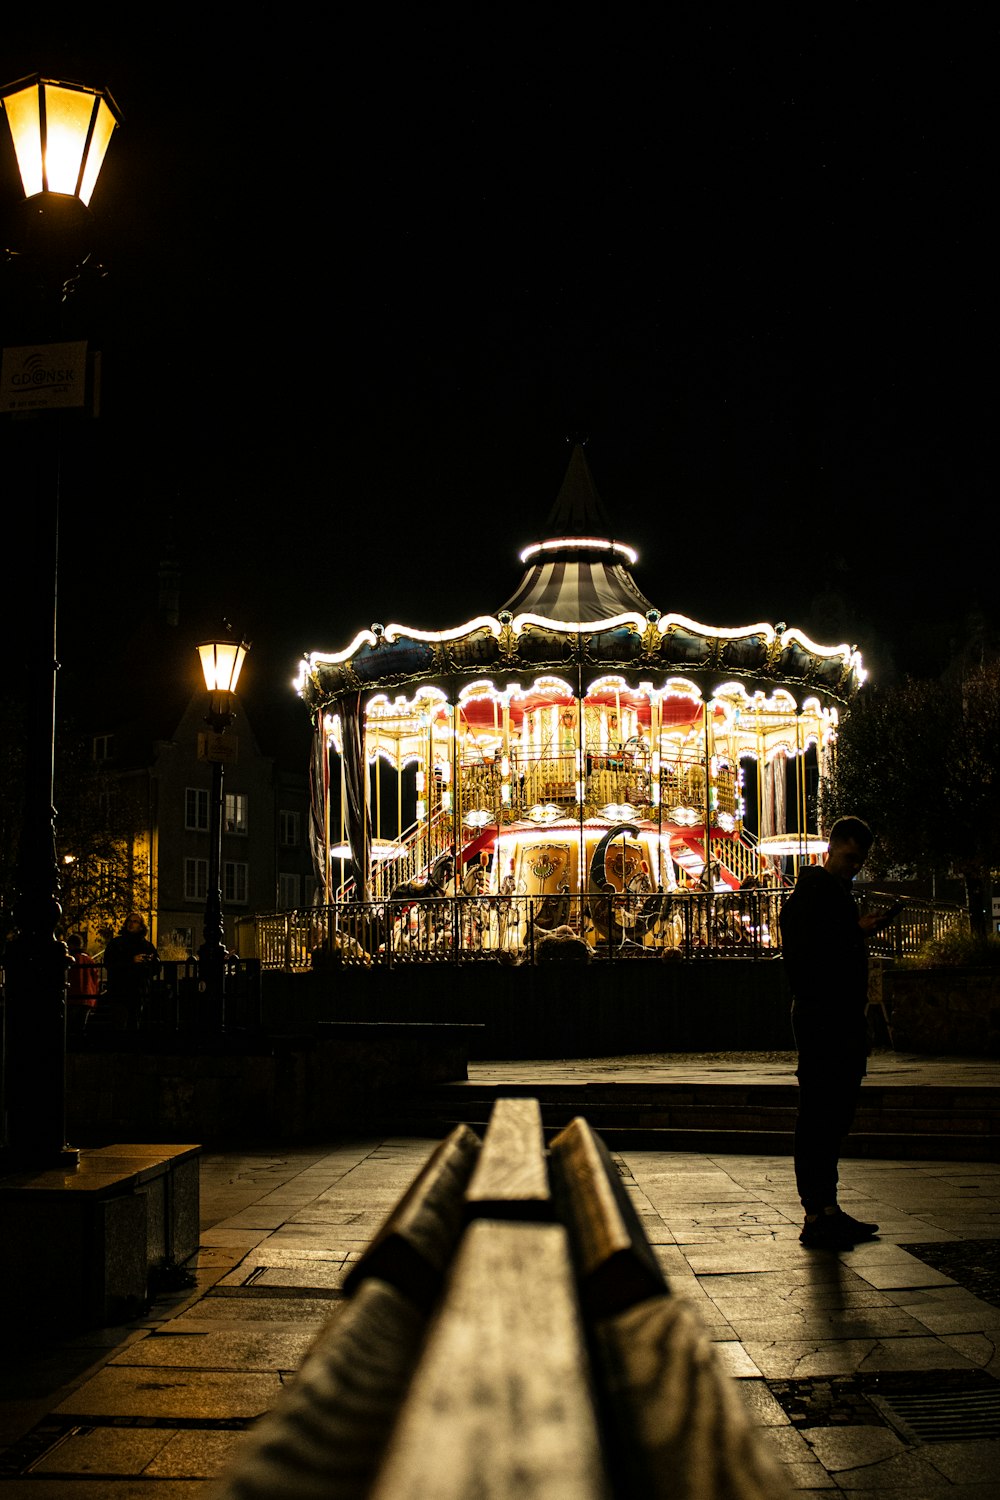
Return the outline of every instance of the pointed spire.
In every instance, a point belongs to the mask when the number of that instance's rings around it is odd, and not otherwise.
[[[652,607],[635,583],[627,564],[636,561],[632,549],[614,539],[609,519],[599,496],[580,442],[572,450],[568,467],[541,540],[522,551],[521,558],[529,565],[517,590],[502,608],[514,614],[533,613],[549,619],[574,623],[599,621],[625,613],[644,614]]]
[[[546,536],[589,536],[612,537],[611,523],[598,493],[581,442],[576,442],[573,447],[564,479],[547,521]]]

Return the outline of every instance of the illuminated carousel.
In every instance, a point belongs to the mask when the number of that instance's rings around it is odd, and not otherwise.
[[[524,574],[514,594],[497,611],[439,631],[374,623],[338,652],[315,652],[302,662],[296,685],[316,724],[313,835],[320,889],[339,929],[346,911],[378,913],[383,924],[377,945],[370,925],[364,947],[433,954],[458,947],[475,954],[515,953],[557,928],[594,952],[612,945],[637,951],[679,943],[687,897],[704,899],[778,884],[786,857],[810,858],[821,845],[808,831],[806,763],[821,774],[842,712],[865,677],[860,657],[852,646],[819,646],[797,629],[760,623],[732,629],[707,626],[661,610],[644,597],[630,573],[637,554],[612,536],[581,448],[575,447],[543,539],[521,552]],[[745,825],[748,803],[755,810],[753,836]]]

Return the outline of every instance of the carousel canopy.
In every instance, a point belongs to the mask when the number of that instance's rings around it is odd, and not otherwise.
[[[593,623],[635,611],[644,617],[652,606],[636,585],[626,564],[635,563],[636,555],[630,547],[614,539],[581,445],[575,446],[564,481],[548,519],[545,536],[521,553],[521,560],[530,564],[513,596],[501,607],[512,615],[531,614],[552,620]]]
[[[707,626],[676,614],[662,613],[641,593],[630,572],[636,553],[613,535],[581,447],[577,445],[545,529],[547,534],[520,554],[527,568],[516,591],[495,614],[483,615],[452,628],[424,632],[398,623],[361,630],[342,651],[313,653],[302,661],[295,687],[314,713],[346,696],[433,683],[452,693],[458,681],[491,678],[513,684],[527,674],[555,673],[576,678],[575,692],[605,671],[619,674],[630,682],[665,680],[678,674],[704,683],[710,695],[723,685],[738,682],[749,694],[785,688],[800,700],[807,691],[825,705],[847,705],[866,676],[858,651],[851,645],[821,646],[797,629],[758,623],[733,629]]]

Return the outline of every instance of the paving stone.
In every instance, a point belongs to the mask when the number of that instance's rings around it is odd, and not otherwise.
[[[896,1433],[885,1427],[865,1425],[801,1429],[812,1450],[826,1469],[833,1473],[881,1461],[906,1451],[906,1446]]]
[[[128,1417],[150,1417],[165,1421],[195,1418],[206,1419],[253,1418],[270,1409],[282,1389],[278,1373],[257,1373],[112,1367],[107,1367],[56,1406],[55,1414],[77,1418],[121,1416]]]
[[[982,1439],[975,1441],[949,1442],[937,1442],[926,1445],[922,1451],[927,1461],[947,1479],[953,1483],[984,1482],[1000,1485],[1000,1437],[992,1440]]]
[[[353,1259],[336,1262],[327,1262],[316,1260],[269,1266],[255,1279],[254,1286],[319,1288],[341,1290],[353,1264]]]
[[[223,1322],[270,1323],[275,1320],[286,1323],[297,1322],[309,1324],[320,1323],[338,1315],[344,1302],[325,1298],[266,1296],[211,1296],[202,1299],[184,1314],[184,1326],[197,1322],[210,1323]]]
[[[952,1303],[942,1302],[926,1302],[916,1307],[909,1304],[903,1304],[907,1311],[935,1334],[946,1334],[988,1332],[1000,1333],[1000,1309],[987,1303],[980,1303],[973,1297]]]
[[[97,1426],[71,1435],[33,1464],[32,1472],[51,1475],[120,1474],[140,1475],[175,1434],[169,1429],[127,1429]]]
[[[175,1433],[144,1471],[149,1477],[164,1478],[210,1478],[222,1472],[243,1436],[242,1432],[227,1432],[188,1430]]]
[[[761,1426],[785,1426],[790,1424],[790,1418],[762,1378],[742,1378],[739,1383],[737,1390],[754,1423]]]
[[[116,1355],[108,1368],[131,1367],[258,1371],[296,1370],[315,1335],[311,1325],[270,1322],[218,1329],[204,1322],[197,1331],[184,1332],[171,1323],[164,1334],[151,1336]]]
[[[763,1440],[768,1450],[784,1464],[798,1464],[810,1466],[816,1462],[816,1456],[803,1434],[790,1426],[772,1425],[762,1429]]]
[[[741,1343],[729,1339],[713,1342],[713,1348],[720,1363],[727,1374],[737,1379],[750,1379],[759,1378],[762,1373]]]
[[[916,1319],[898,1310],[872,1308],[846,1311],[795,1313],[788,1310],[751,1319],[729,1315],[729,1320],[738,1338],[748,1343],[764,1341],[769,1337],[777,1340],[790,1339],[800,1340],[879,1337],[923,1333],[926,1327]]]
[[[988,1371],[1000,1380],[1000,1355],[997,1340],[982,1334],[942,1334],[942,1341],[973,1364]]]
[[[908,1287],[921,1287],[955,1285],[953,1281],[942,1273],[925,1266],[911,1257],[909,1263],[895,1262],[858,1265],[856,1269],[858,1275],[875,1287],[881,1289],[898,1289]]]
[[[943,1477],[926,1456],[932,1451],[929,1446],[916,1450],[905,1450],[882,1460],[836,1471],[836,1482],[845,1493],[882,1491],[892,1496],[907,1495],[925,1497],[934,1495]]]
[[[222,1221],[221,1226],[230,1229],[275,1229],[285,1221],[286,1215],[279,1210],[268,1210],[254,1206],[243,1208]]]
[[[969,1361],[938,1339],[913,1337],[908,1339],[845,1339],[822,1341],[801,1341],[745,1342],[747,1353],[766,1377],[779,1379],[855,1372],[861,1370],[921,1370],[967,1368]]]
[[[23,1478],[2,1480],[1,1500],[67,1500],[67,1494],[74,1500],[120,1500],[201,1500],[204,1495],[204,1480],[154,1478],[143,1476],[116,1476],[110,1489],[108,1478],[103,1477],[91,1479],[84,1477],[71,1480]]]

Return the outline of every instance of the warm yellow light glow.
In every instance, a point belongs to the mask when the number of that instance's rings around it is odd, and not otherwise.
[[[226,640],[205,642],[197,647],[200,658],[206,686],[208,692],[230,692],[235,691],[245,657],[249,648],[246,643]]]
[[[816,834],[804,834],[786,833],[760,839],[757,846],[758,853],[773,856],[798,855],[809,855],[827,852],[828,841]]]
[[[600,621],[565,621],[528,612],[515,616],[511,627],[515,635],[519,635],[527,624],[562,632],[592,634],[632,625],[641,632],[646,624],[644,617],[638,613],[629,611]]]
[[[760,622],[743,627],[730,628],[709,626],[682,615],[672,613],[661,617],[657,624],[660,634],[667,634],[671,628],[680,627],[706,638],[713,638],[732,640],[761,635],[769,643],[775,640],[775,631],[773,626],[765,622]]]
[[[620,804],[610,803],[600,809],[601,815],[612,822],[633,822],[637,816],[637,810],[631,803],[624,803]]]
[[[529,559],[542,553],[571,550],[602,551],[620,555],[627,559],[630,564],[635,564],[639,556],[634,549],[622,543],[606,539],[583,537],[568,537],[559,539],[552,539],[531,545],[522,550],[520,557],[521,563],[527,563]]]
[[[414,640],[428,642],[442,642],[454,640],[482,628],[488,629],[495,637],[499,636],[501,628],[499,622],[491,616],[481,616],[454,628],[437,631],[425,631],[393,622],[386,626],[384,633],[385,640],[391,644],[402,636]]]
[[[40,78],[36,75],[23,81],[3,98],[25,197],[46,191],[78,197],[85,206],[90,202],[117,119],[117,108],[108,92]]]
[[[550,824],[557,821],[563,816],[561,810],[552,803],[533,805],[527,812],[527,816],[531,821],[541,824]]]

